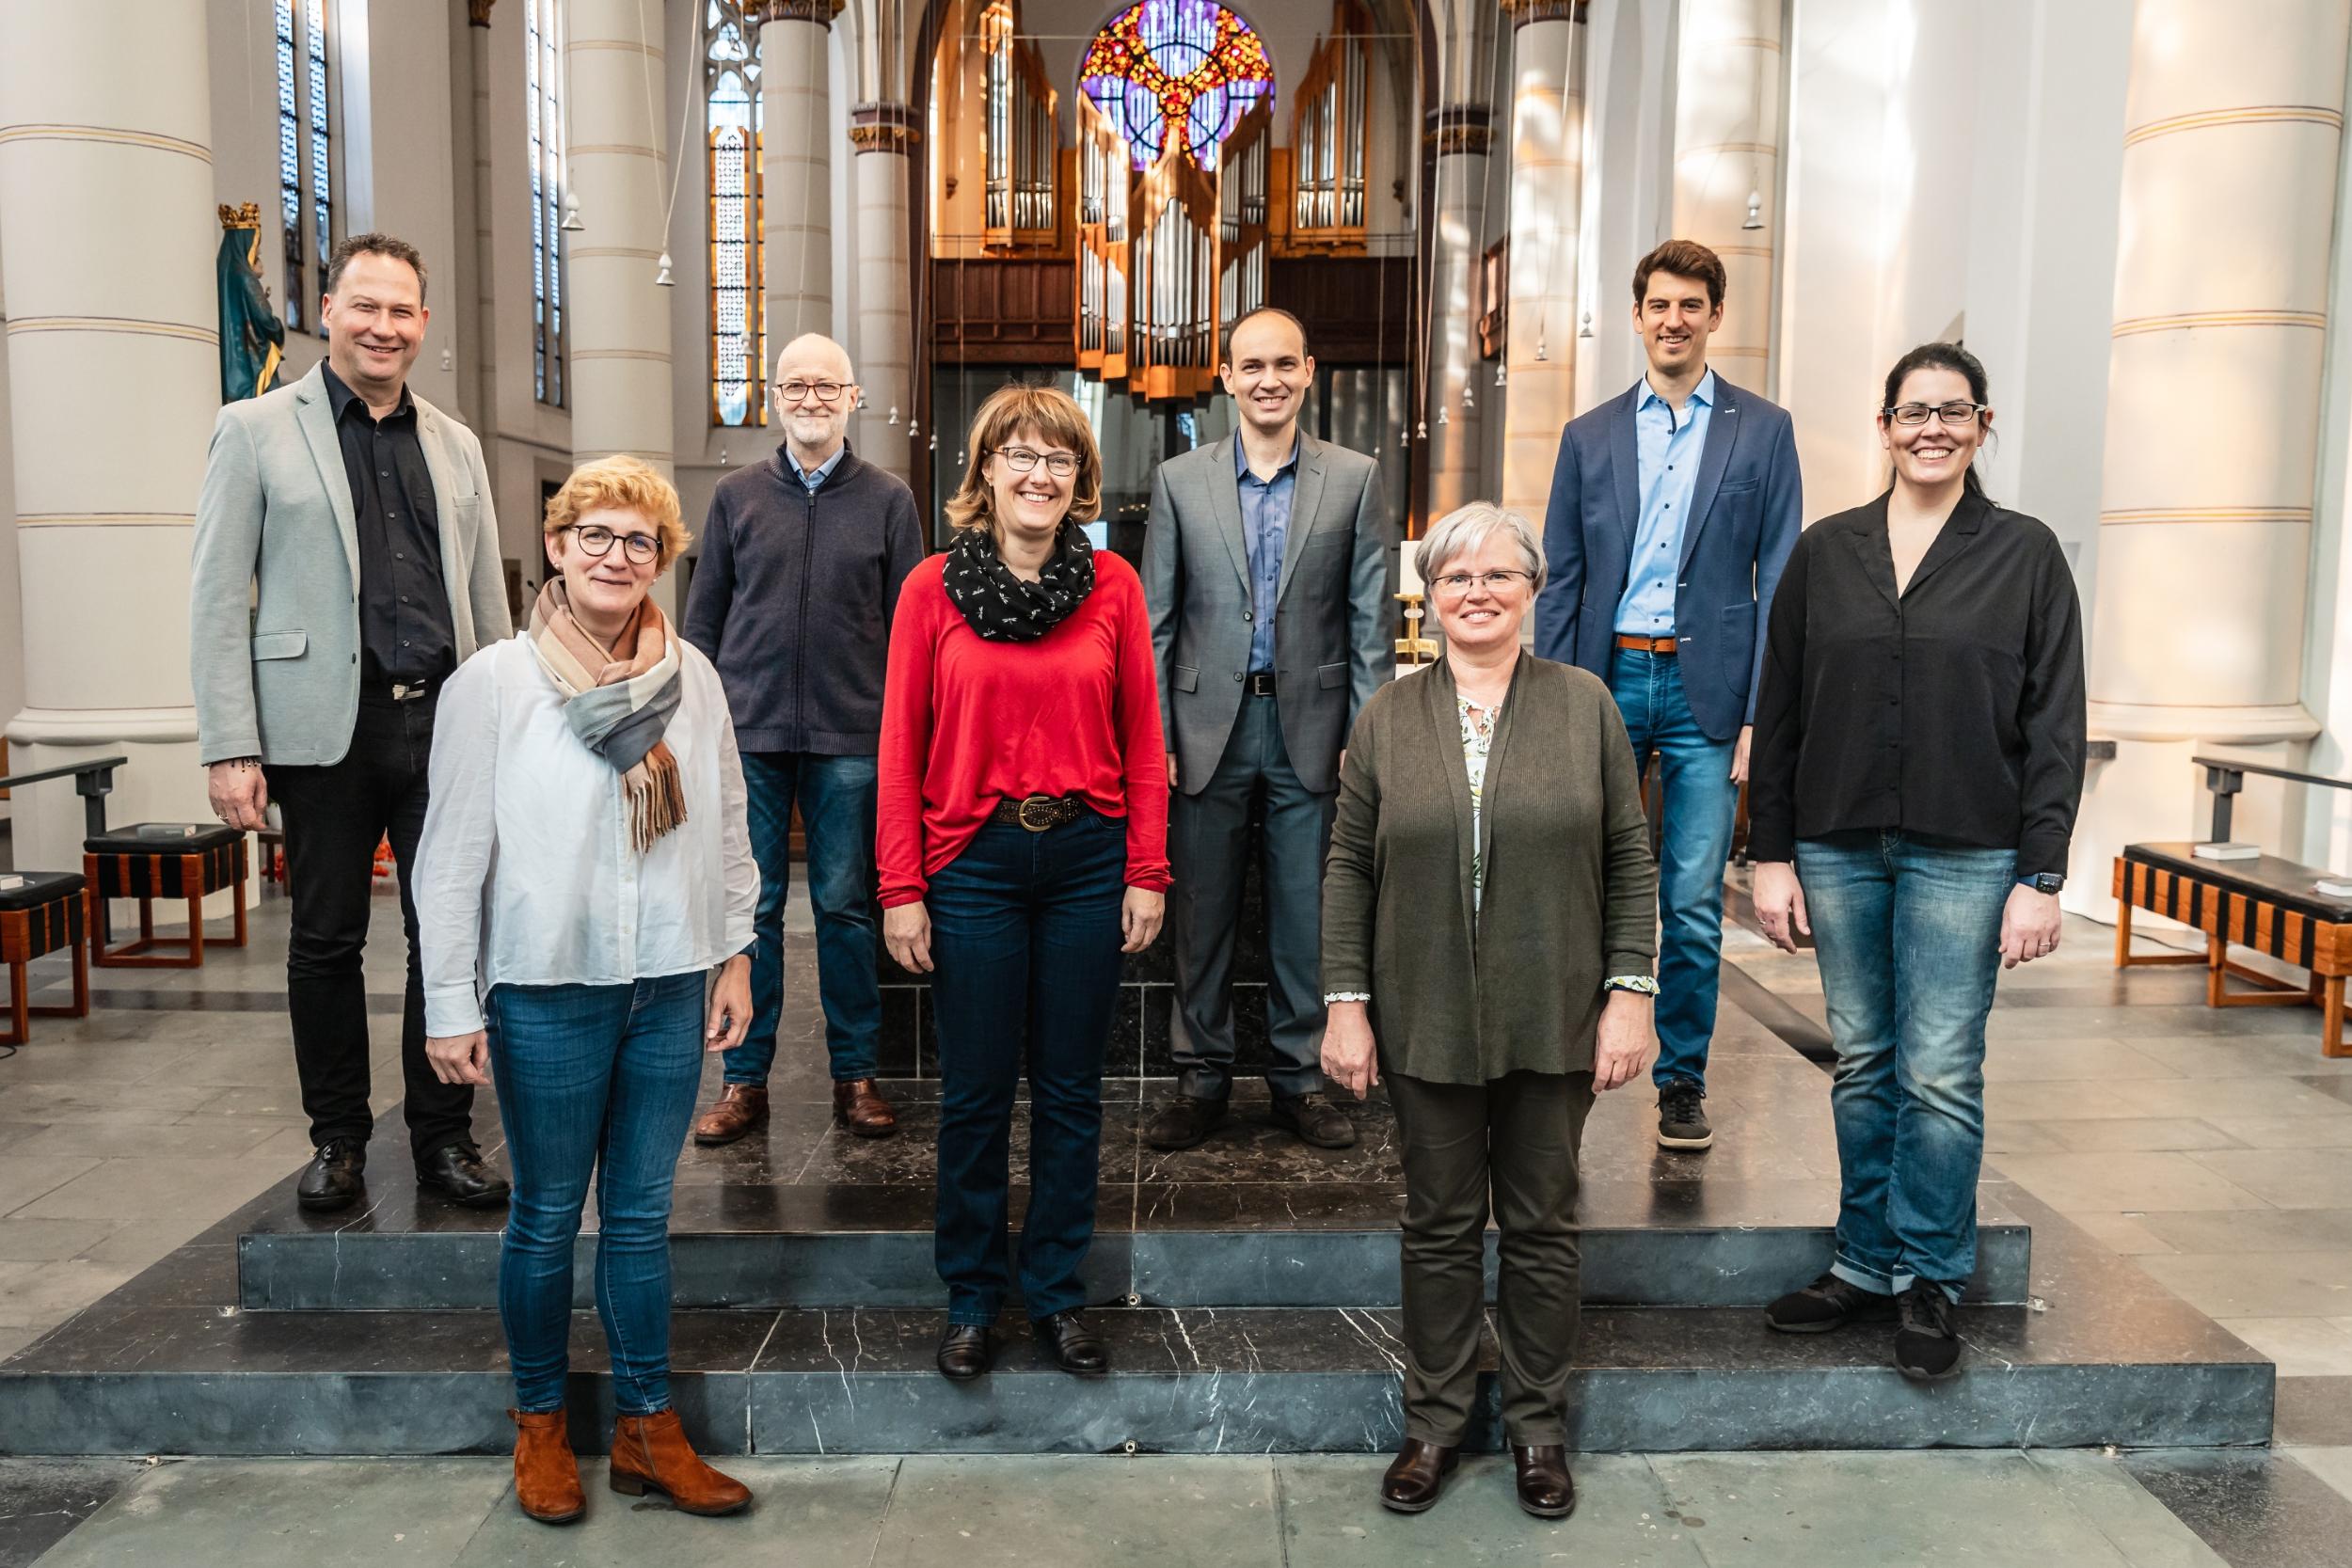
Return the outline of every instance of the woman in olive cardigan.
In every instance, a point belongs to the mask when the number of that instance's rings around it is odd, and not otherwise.
[[[1402,1246],[1406,1442],[1381,1482],[1384,1506],[1415,1513],[1435,1504],[1472,1412],[1483,1300],[1483,1238],[1491,1198],[1501,1233],[1497,1318],[1502,1408],[1521,1507],[1542,1517],[1565,1516],[1575,1503],[1565,1462],[1565,1400],[1579,1322],[1578,1146],[1595,1095],[1636,1078],[1651,1051],[1656,876],[1629,736],[1605,684],[1582,671],[1535,657],[1519,648],[1519,627],[1546,576],[1534,530],[1519,515],[1479,502],[1441,518],[1421,544],[1417,562],[1447,641],[1443,659],[1383,688],[1363,708],[1346,745],[1324,892],[1323,977],[1329,1015],[1323,1058],[1327,1079],[1359,1096],[1386,1076],[1407,1183]]]

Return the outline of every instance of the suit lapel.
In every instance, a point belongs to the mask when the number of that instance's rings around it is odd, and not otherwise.
[[[1286,531],[1284,555],[1277,591],[1277,605],[1285,594],[1308,537],[1313,526],[1324,490],[1324,461],[1322,443],[1301,432],[1299,436],[1292,501]]]
[[[1637,381],[1635,387],[1623,396],[1612,441],[1612,462],[1617,502],[1616,510],[1622,545],[1629,558],[1640,520],[1639,463],[1636,417],[1646,381]]]
[[[1883,494],[1871,506],[1872,525],[1849,534],[1850,542],[1866,575],[1889,604],[1899,609],[1900,599],[1895,578],[1888,530],[1887,497]]]
[[[438,411],[421,398],[415,398],[420,443],[432,482],[443,580],[450,606],[458,657],[462,663],[475,643],[465,580],[469,558],[458,533],[445,436]]]
[[[1230,436],[1210,448],[1210,470],[1204,477],[1212,515],[1227,546],[1242,588],[1245,604],[1251,598],[1247,548],[1238,502],[1238,493],[1234,471],[1233,447],[1238,436]]]
[[[343,462],[331,403],[325,384],[323,369],[315,367],[295,386],[296,416],[314,460],[330,504],[346,554],[354,595],[358,594],[360,584],[358,547],[349,476]]]
[[[1720,375],[1715,376],[1716,405],[1710,412],[1709,426],[1702,451],[1700,467],[1690,511],[1684,522],[1678,563],[1686,570],[1708,518],[1739,434],[1739,404],[1735,392]]]
[[[1917,588],[1938,570],[1966,549],[1979,532],[1990,506],[1982,498],[1964,494],[1915,570],[1904,593]],[[1890,547],[1888,570],[1892,572]]]

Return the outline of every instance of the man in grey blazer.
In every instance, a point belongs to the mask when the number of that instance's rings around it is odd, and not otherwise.
[[[1356,714],[1393,671],[1394,555],[1379,469],[1373,458],[1317,439],[1297,428],[1314,368],[1303,323],[1269,307],[1242,317],[1230,329],[1219,373],[1239,412],[1236,435],[1162,464],[1153,478],[1142,573],[1152,621],[1171,784],[1169,924],[1175,976],[1173,1047],[1180,1090],[1152,1115],[1145,1138],[1161,1150],[1196,1146],[1224,1118],[1237,1053],[1231,986],[1245,871],[1254,852],[1262,864],[1268,952],[1267,1005],[1274,1118],[1314,1146],[1343,1148],[1355,1141],[1353,1123],[1325,1096],[1319,1058],[1326,1014],[1319,988],[1321,881],[1336,799],[1339,758]],[[1252,844],[1252,810],[1262,817],[1262,838]]]
[[[287,988],[297,1069],[316,1155],[297,1183],[303,1209],[340,1210],[359,1197],[372,1119],[365,986],[361,972],[376,845],[389,835],[408,949],[402,1044],[406,1121],[421,1185],[449,1200],[479,1208],[504,1204],[509,1184],[487,1166],[471,1133],[471,1089],[439,1082],[427,1061],[410,865],[425,816],[427,770],[437,687],[481,644],[511,636],[486,471],[475,435],[408,390],[405,381],[426,332],[425,267],[414,246],[386,234],[360,234],[337,245],[326,268],[321,319],[329,338],[326,361],[291,386],[224,406],[216,423],[194,531],[191,606],[193,686],[211,803],[225,823],[257,831],[273,798],[281,811],[291,906]]]

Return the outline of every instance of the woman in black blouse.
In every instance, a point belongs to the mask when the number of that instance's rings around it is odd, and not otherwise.
[[[2086,720],[2079,607],[2059,542],[2042,522],[1993,505],[1972,466],[1993,420],[1983,366],[1957,344],[1930,343],[1906,354],[1888,375],[1878,428],[1895,468],[1891,489],[1869,504],[1814,524],[1794,547],[1772,608],[1755,736],[1751,810],[1756,910],[1768,937],[1792,953],[1800,931],[1813,935],[1837,1060],[1832,1094],[1843,1183],[1831,1272],[1766,1308],[1773,1329],[1822,1333],[1856,1321],[1895,1322],[1894,1363],[1909,1378],[1936,1381],[1960,1370],[1952,1307],[1976,1268],[1976,1192],[1982,1149],[1984,1028],[1998,971],[2055,951],[2061,923],[2058,901],[2082,784]]]

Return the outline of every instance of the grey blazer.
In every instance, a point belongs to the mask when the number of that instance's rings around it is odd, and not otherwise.
[[[1305,788],[1321,794],[1336,788],[1338,756],[1357,713],[1395,670],[1392,632],[1396,567],[1379,470],[1373,458],[1302,434],[1276,610],[1276,698],[1288,758]],[[1241,705],[1252,630],[1248,559],[1234,470],[1234,436],[1160,464],[1153,477],[1141,574],[1151,615],[1164,730],[1185,794],[1205,788],[1224,751]]]
[[[224,406],[216,420],[194,529],[191,596],[192,673],[202,763],[253,754],[273,765],[331,765],[345,756],[355,728],[359,683],[359,567],[354,506],[322,370],[316,368],[291,386]],[[433,482],[443,572],[460,664],[484,643],[512,636],[486,470],[475,434],[420,397],[415,399],[419,437]]]

